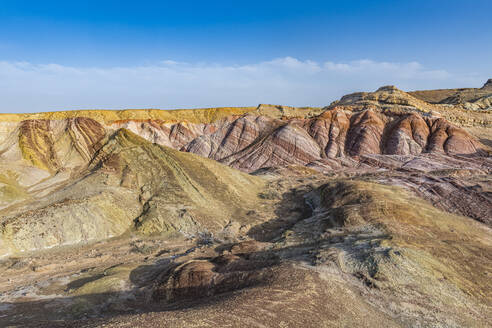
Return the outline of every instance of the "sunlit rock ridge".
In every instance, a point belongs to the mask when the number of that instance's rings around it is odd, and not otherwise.
[[[261,105],[251,107],[169,110],[145,109],[119,110],[86,110],[25,114],[0,114],[0,322],[0,326],[36,324],[40,327],[201,326],[278,327],[280,317],[284,326],[325,327],[355,326],[368,327],[486,327],[492,314],[490,271],[492,267],[492,83],[490,79],[483,87],[405,92],[394,86],[383,86],[375,91],[352,93],[322,108]]]

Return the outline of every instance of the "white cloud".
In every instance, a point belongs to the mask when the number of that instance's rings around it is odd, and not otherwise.
[[[400,63],[363,60],[342,63],[305,61],[289,57],[246,65],[229,65],[198,63],[186,63],[170,60],[166,60],[154,65],[129,67],[94,68],[81,68],[50,64],[41,65],[22,62],[0,62],[0,112],[27,112],[89,108],[181,108],[255,105],[259,103],[269,103],[302,106],[306,105],[323,106],[349,92],[374,90],[382,85],[393,84],[402,89],[418,89],[479,86],[486,80],[484,76],[465,76],[455,75],[443,70],[428,69],[416,62]]]

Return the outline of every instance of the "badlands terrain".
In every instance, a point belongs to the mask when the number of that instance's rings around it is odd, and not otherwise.
[[[392,86],[347,95],[323,108],[260,105],[256,107],[179,110],[89,110],[28,114],[0,114],[0,327],[491,327],[492,303],[492,79],[479,88],[414,91],[407,93]]]

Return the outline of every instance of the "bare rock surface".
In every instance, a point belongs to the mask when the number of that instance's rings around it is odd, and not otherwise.
[[[365,327],[383,326],[392,327],[444,325],[462,327],[486,327],[492,310],[487,272],[492,260],[489,255],[492,245],[490,230],[484,224],[463,216],[442,211],[420,197],[397,175],[390,175],[379,172],[349,178],[328,178],[323,175],[282,175],[269,179],[267,190],[280,192],[280,198],[264,199],[268,207],[258,206],[257,212],[272,217],[237,234],[238,241],[228,242],[212,237],[197,236],[192,239],[172,239],[156,236],[148,238],[131,237],[102,241],[77,247],[58,248],[11,258],[0,262],[3,272],[0,282],[0,299],[2,303],[0,324],[33,327],[138,327],[159,326],[184,327],[196,324],[207,327],[228,325],[254,327],[260,325],[275,327],[280,323],[285,326],[338,327],[340,322]]]
[[[265,104],[254,107],[164,111],[158,110],[86,111],[0,115],[0,326],[43,327],[280,327],[488,327],[492,313],[491,285],[492,251],[492,120],[490,116],[491,80],[481,88],[405,92],[394,86],[384,86],[373,92],[359,92],[345,96],[325,108],[299,108]]]

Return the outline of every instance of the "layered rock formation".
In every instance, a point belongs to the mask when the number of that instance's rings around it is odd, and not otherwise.
[[[0,115],[0,315],[0,325],[77,326],[221,326],[379,326],[390,327],[413,326],[486,327],[492,312],[490,284],[492,208],[492,122],[490,108],[491,80],[479,89],[440,90],[406,93],[392,86],[350,94],[324,108],[297,108],[264,104],[257,107],[163,111],[156,110],[88,111]]]
[[[109,238],[133,230],[146,234],[169,234],[178,233],[194,235],[199,232],[220,230],[232,221],[238,221],[242,224],[248,224],[247,219],[236,220],[235,217],[245,217],[244,213],[252,209],[259,190],[263,183],[260,179],[247,175],[198,156],[184,153],[151,143],[127,130],[121,129],[104,141],[103,146],[94,153],[88,167],[66,180],[55,185],[49,193],[33,192],[32,198],[25,200],[3,214],[0,229],[0,256],[21,251],[42,249],[55,246]],[[56,162],[46,161],[53,169]],[[37,157],[43,160],[47,157]]]
[[[439,116],[440,107],[423,101],[392,86],[385,86],[372,93],[357,93],[346,96],[324,109],[261,105],[256,108],[236,108],[166,111],[149,110],[119,111],[87,111],[34,114],[4,115],[0,124],[0,206],[4,208],[2,214],[3,250],[23,250],[102,238],[122,234],[135,222],[137,228],[150,233],[160,233],[171,230],[194,234],[197,221],[185,205],[178,209],[173,204],[190,202],[199,209],[203,227],[214,221],[214,211],[205,209],[224,207],[224,203],[208,197],[211,193],[222,199],[227,198],[220,190],[242,190],[246,177],[235,182],[227,169],[211,168],[209,164],[195,167],[189,163],[200,162],[190,157],[184,162],[173,157],[178,155],[166,147],[197,154],[246,172],[251,172],[270,167],[305,166],[323,172],[335,170],[353,170],[361,165],[377,167],[381,161],[367,160],[367,156],[411,156],[426,161],[424,154],[440,154],[443,163],[457,156],[488,157],[488,148],[463,128]],[[37,229],[28,222],[44,225],[49,221],[56,226],[61,217],[68,217],[65,221],[83,227],[75,231]],[[108,207],[110,203],[127,204],[128,210],[119,212]],[[225,217],[241,207],[237,205],[234,210],[224,212],[219,227],[228,222]],[[83,196],[77,200],[70,196],[75,190]],[[480,90],[480,95],[490,89],[489,83]],[[194,183],[206,175],[210,180]],[[79,207],[74,216],[65,214]],[[195,170],[204,171],[203,175],[191,174]],[[89,215],[94,221],[81,223]],[[164,219],[163,214],[173,213],[170,219]],[[102,225],[108,227],[97,231],[93,228]],[[213,190],[206,183],[213,183]]]
[[[184,111],[159,112],[154,110],[134,112],[107,112],[79,113],[89,118],[80,117],[61,119],[62,113],[47,114],[38,119],[8,116],[2,124],[3,133],[1,158],[3,162],[14,160],[19,162],[19,166],[30,165],[53,174],[59,170],[79,168],[88,163],[96,150],[101,147],[100,141],[118,129],[125,128],[153,143],[201,155],[249,172],[265,167],[294,164],[305,165],[323,159],[354,157],[366,154],[384,154],[415,155],[425,152],[443,152],[447,154],[484,154],[485,147],[464,129],[438,115],[441,108],[418,99],[393,87],[383,87],[372,93],[358,93],[347,96],[321,111],[317,109],[297,109],[261,105],[255,109],[214,109],[209,112],[199,110],[195,113]],[[133,115],[137,118],[119,119]],[[67,111],[67,116],[76,115]],[[139,119],[144,116],[155,118]],[[32,183],[39,182],[33,178]]]

